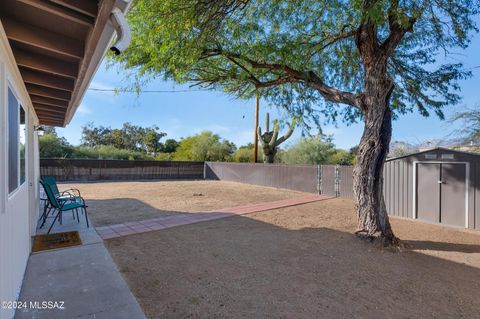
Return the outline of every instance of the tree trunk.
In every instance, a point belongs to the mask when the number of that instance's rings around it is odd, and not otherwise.
[[[364,131],[359,146],[357,163],[354,168],[354,194],[356,201],[356,208],[358,216],[358,225],[357,234],[372,239],[379,240],[386,246],[395,245],[399,243],[392,230],[387,213],[383,193],[383,166],[388,153],[392,130],[391,120],[392,115],[389,103],[390,97],[393,90],[393,84],[388,78],[371,76],[367,71],[366,89],[362,101],[362,108],[364,115]]]

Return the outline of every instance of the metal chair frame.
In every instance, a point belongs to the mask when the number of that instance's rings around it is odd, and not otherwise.
[[[82,197],[72,195],[67,192],[63,192],[63,194],[69,194],[69,196],[64,198],[65,199],[60,200],[55,196],[55,192],[50,185],[41,180],[40,182],[42,185],[46,193],[48,201],[47,200],[48,205],[45,205],[44,209],[42,226],[41,224],[40,228],[42,228],[50,214],[53,210],[54,215],[54,219],[47,233],[49,234],[55,223],[58,220],[61,225],[62,223],[62,212],[71,210],[73,218],[75,219],[75,214],[76,212],[77,221],[80,222],[79,217],[78,211],[80,208],[85,216],[87,227],[89,227],[88,214],[86,208],[88,207]]]

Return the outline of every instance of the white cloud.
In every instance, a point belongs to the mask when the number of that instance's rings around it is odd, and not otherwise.
[[[326,126],[321,128],[324,134],[329,135],[334,135],[343,134],[342,129],[339,128],[334,126]]]
[[[246,144],[250,142],[254,143],[253,142],[254,138],[254,134],[253,130],[245,130],[240,132],[239,132],[238,136],[239,142],[243,143],[241,144]]]
[[[114,86],[108,83],[96,81],[92,81],[90,84],[89,88],[91,89],[108,90],[114,90],[115,88]]]
[[[90,114],[92,113],[92,109],[84,104],[81,104],[79,108],[77,109],[77,113],[80,114],[84,115],[86,114]]]
[[[224,133],[228,133],[231,132],[231,128],[229,127],[224,126],[215,124],[208,126],[201,130],[207,130],[211,131],[216,134]]]
[[[177,118],[176,118],[169,118],[169,119],[168,121],[173,124],[179,124],[183,122],[179,119]]]
[[[221,136],[233,142],[237,145],[237,147],[248,144],[249,143],[253,143],[254,139],[253,127],[252,130],[244,130],[237,132],[225,136]]]
[[[114,91],[116,88],[115,86],[108,83],[96,81],[92,81],[88,89],[88,93],[93,94],[94,94],[98,97],[103,97],[108,96],[109,99],[117,93]]]

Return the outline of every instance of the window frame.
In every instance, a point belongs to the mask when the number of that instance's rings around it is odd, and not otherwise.
[[[27,168],[28,150],[28,132],[28,120],[29,116],[28,109],[22,105],[24,105],[23,101],[18,94],[16,89],[10,78],[8,72],[6,75],[6,85],[5,92],[6,96],[5,101],[7,104],[5,115],[6,115],[6,152],[7,164],[6,162],[7,174],[6,179],[7,181],[5,190],[7,194],[7,199],[12,198],[23,186],[27,184],[28,180]],[[17,153],[17,183],[16,188],[10,191],[9,178],[9,163],[8,163],[10,155],[10,146],[9,148],[10,143],[9,116],[10,108],[8,102],[9,90],[15,98],[17,103],[18,121],[18,132],[17,145],[18,146]],[[25,176],[25,180],[21,183],[20,175],[21,170],[20,141],[20,129],[21,123],[20,112],[20,108],[22,108],[25,114],[25,157],[24,166]]]
[[[19,108],[18,107],[19,117],[19,129],[18,142],[19,146],[18,153],[18,160],[19,164],[18,169],[18,188],[20,188],[27,183],[27,152],[28,146],[27,148],[28,142],[28,114],[27,110],[24,105],[21,101],[17,99]],[[22,174],[21,176],[22,169],[22,162],[20,145],[21,141],[21,136],[22,124],[23,126],[24,133],[23,131],[24,139],[24,154],[23,167],[24,179],[22,183]],[[21,123],[21,109],[24,113],[24,124]]]

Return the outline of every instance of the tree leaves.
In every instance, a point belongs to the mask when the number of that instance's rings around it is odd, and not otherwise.
[[[235,145],[227,140],[222,140],[218,134],[214,134],[209,131],[204,131],[196,135],[191,136],[181,140],[173,157],[176,160],[212,161],[230,161],[236,149]]]
[[[159,151],[161,146],[160,139],[166,136],[166,133],[160,132],[158,126],[146,127],[137,126],[127,122],[123,124],[122,129],[113,129],[109,127],[98,126],[97,127],[90,123],[82,127],[82,139],[83,145],[92,147],[101,146],[112,146],[119,149],[123,149],[133,151],[137,151],[149,153],[155,155],[157,151]]]
[[[262,97],[294,114],[303,116],[304,122],[319,123],[321,118],[351,122],[360,118],[363,114],[354,108],[334,106],[340,101],[352,106],[351,99],[331,99],[332,95],[325,94],[325,87],[335,89],[338,96],[349,94],[363,94],[365,78],[364,62],[359,54],[357,34],[362,23],[371,23],[379,46],[387,41],[391,41],[387,56],[388,61],[387,74],[395,83],[391,106],[399,115],[417,108],[425,116],[432,111],[442,117],[441,108],[448,104],[455,104],[460,100],[458,82],[472,75],[460,63],[440,65],[436,59],[439,53],[447,55],[455,48],[465,48],[469,43],[472,33],[478,31],[474,18],[479,12],[479,0],[326,0],[322,1],[310,0],[137,0],[129,15],[133,33],[133,45],[115,60],[130,72],[137,88],[147,81],[157,78],[169,79],[182,83],[188,83],[212,90],[220,90],[241,98],[252,98],[259,87]],[[258,67],[273,64],[286,67],[298,73],[289,72],[286,68]],[[313,86],[309,73],[313,73],[320,82]],[[234,54],[210,54],[215,50]],[[399,30],[396,39],[390,36]]]

